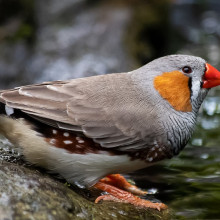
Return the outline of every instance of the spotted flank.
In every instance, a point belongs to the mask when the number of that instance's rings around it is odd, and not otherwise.
[[[153,145],[147,149],[142,149],[131,154],[129,155],[133,158],[136,159],[141,159],[148,163],[151,163],[159,161],[166,158],[172,158],[173,155],[171,151],[170,151],[162,144],[156,141],[154,141]]]
[[[57,130],[55,128],[54,130],[53,128],[52,133],[56,135],[57,134]]]
[[[98,153],[101,151],[105,151],[112,155],[125,154],[126,154],[130,156],[131,160],[136,159],[140,159],[140,158],[146,162],[147,163],[152,163],[160,160],[164,158],[171,157],[171,153],[169,152],[165,152],[166,148],[155,141],[155,145],[151,148],[134,152],[124,152],[116,150],[103,148],[98,144],[93,141],[93,140],[79,134],[59,129],[55,129],[51,127],[49,128],[48,126],[49,131],[42,132],[47,134],[47,137],[45,139],[49,144],[55,147],[64,149],[71,153],[79,154],[94,153]]]
[[[64,149],[68,151],[70,153],[80,154],[93,153],[99,153],[101,149],[102,150],[103,150],[100,145],[94,142],[93,140],[86,137],[81,134],[77,134],[76,132],[67,131],[62,129],[54,128],[50,126],[45,126],[39,129],[38,127],[38,133],[39,132],[44,135],[45,139],[45,141],[54,147]]]
[[[160,160],[164,158],[171,157],[170,152],[167,152],[167,149],[155,141],[155,144],[149,148],[139,150],[130,152],[131,151],[123,151],[119,149],[115,148],[114,149],[110,148],[103,147],[99,144],[94,142],[93,139],[86,137],[83,133],[55,127],[44,123],[34,118],[18,109],[14,109],[9,107],[2,103],[0,103],[0,113],[14,119],[24,118],[30,124],[32,129],[36,131],[38,135],[44,138],[45,142],[51,146],[59,149],[63,149],[72,154],[89,154],[87,153],[99,154],[101,151],[113,156],[114,155],[125,155],[129,156],[131,160],[140,159],[148,163],[152,163]]]
[[[90,139],[85,137],[81,137],[77,134],[73,132],[62,129],[56,128],[46,124],[44,124],[40,122],[19,110],[11,108],[2,103],[0,103],[0,114],[8,116],[15,119],[22,118],[24,118],[31,124],[33,129],[38,132],[38,134],[44,138],[46,142],[55,147],[64,149],[71,153],[85,154],[86,153],[97,153],[101,149],[99,145],[95,143]]]
[[[69,132],[65,132],[64,131],[63,136],[68,137],[69,137]]]

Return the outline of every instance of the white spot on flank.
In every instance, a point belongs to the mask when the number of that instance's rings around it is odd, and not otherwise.
[[[50,142],[50,144],[55,144],[56,142],[56,140],[55,139],[51,139]]]
[[[81,146],[79,145],[74,146],[77,148],[81,148]]]
[[[78,142],[79,143],[84,143],[84,140],[82,138],[78,137],[76,137],[76,139]]]
[[[150,150],[153,151],[155,150],[155,147],[154,147]]]
[[[160,153],[162,150],[160,147],[159,149]]]
[[[73,142],[69,140],[64,140],[63,142],[66,144],[72,144]]]
[[[158,155],[156,152],[154,156],[157,157]]]
[[[78,140],[78,143],[84,143],[84,140]]]
[[[52,133],[53,131],[53,134],[57,134],[57,130],[53,129]]]
[[[68,132],[64,132],[63,135],[63,136],[68,137],[69,137],[69,133]]]
[[[5,106],[5,111],[8,116],[12,115],[14,113],[14,109],[6,105]]]

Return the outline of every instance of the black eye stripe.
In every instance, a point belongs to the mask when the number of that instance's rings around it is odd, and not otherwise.
[[[188,81],[188,86],[190,90],[190,96],[192,96],[192,78],[190,77]]]
[[[187,66],[184,66],[182,69],[183,72],[187,74],[191,73],[192,71],[191,67]]]

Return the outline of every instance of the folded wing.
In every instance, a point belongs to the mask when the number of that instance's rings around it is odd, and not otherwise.
[[[143,121],[147,114],[143,110],[143,106],[146,105],[145,101],[137,91],[135,86],[130,78],[124,74],[113,74],[79,79],[67,81],[58,81],[29,86],[25,86],[10,90],[5,90],[0,92],[0,101],[13,108],[19,109],[38,120],[46,124],[63,129],[81,132],[86,136],[91,138],[102,146],[108,148],[116,148],[120,150],[129,150],[142,148],[146,147],[146,141],[143,137]]]

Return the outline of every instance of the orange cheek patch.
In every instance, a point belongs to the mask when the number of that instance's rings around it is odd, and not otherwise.
[[[178,71],[175,71],[171,72],[166,72],[159,76],[155,77],[154,84],[155,89],[158,91],[161,96],[169,102],[169,103],[175,110],[180,111],[187,112],[192,111],[192,108],[190,100],[190,90],[188,86],[189,78]]]

